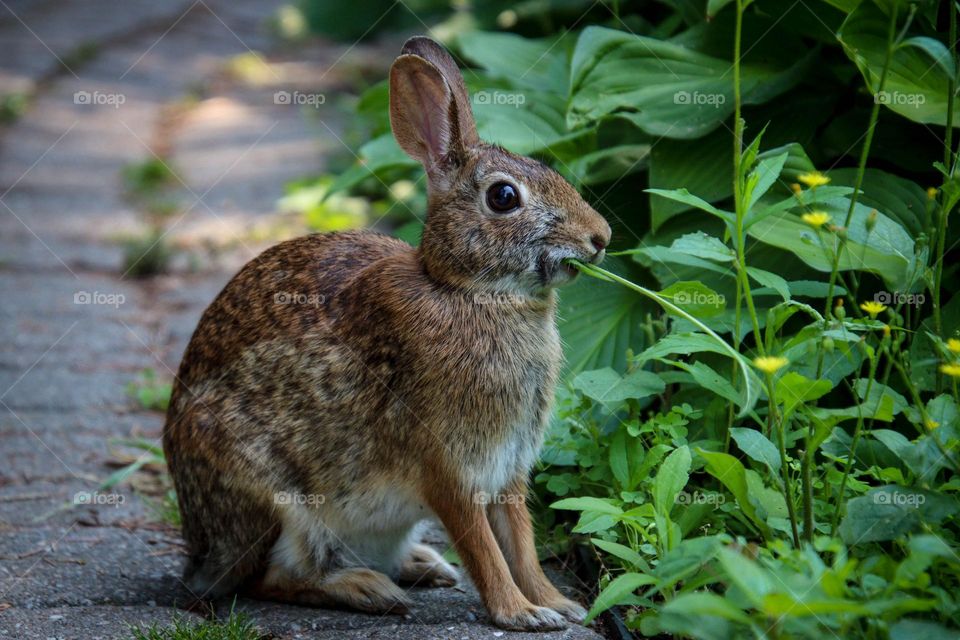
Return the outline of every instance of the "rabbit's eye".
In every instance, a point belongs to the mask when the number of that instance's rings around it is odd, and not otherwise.
[[[520,197],[517,189],[512,185],[506,182],[498,182],[491,186],[487,191],[486,198],[487,204],[493,212],[506,213],[514,210],[520,206]]]

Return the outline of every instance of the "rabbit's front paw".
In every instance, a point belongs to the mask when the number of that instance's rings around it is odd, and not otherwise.
[[[528,605],[517,611],[499,613],[492,616],[496,625],[504,629],[520,631],[550,631],[563,629],[567,627],[567,622],[561,614],[550,608],[532,605]]]

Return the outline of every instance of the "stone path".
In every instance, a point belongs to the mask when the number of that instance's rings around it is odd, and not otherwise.
[[[129,449],[115,446],[115,439],[138,437],[157,441],[163,416],[140,408],[125,389],[145,368],[169,379],[201,312],[238,265],[262,248],[250,230],[271,220],[286,181],[323,171],[325,158],[339,150],[337,110],[276,103],[274,91],[295,89],[304,80],[312,90],[335,96],[347,72],[336,67],[346,48],[317,45],[292,53],[277,49],[265,26],[282,2],[275,0],[83,0],[0,0],[0,98],[16,93],[30,98],[28,107],[14,123],[0,127],[0,565],[0,638],[130,638],[130,625],[167,624],[189,595],[180,582],[181,548],[176,531],[157,524],[144,501],[126,483],[98,496],[109,504],[75,505],[76,495],[89,496],[113,470],[107,464]],[[472,586],[458,589],[410,591],[418,606],[410,616],[386,618],[239,600],[237,607],[249,612],[267,638],[599,638],[583,627],[546,635],[504,633],[490,626]],[[166,240],[197,259],[176,262],[173,273],[142,282],[126,276],[119,236],[145,234],[148,218],[125,194],[120,172],[130,163],[152,158],[158,153],[176,172],[175,209],[165,223]],[[240,81],[225,71],[238,59],[253,71]]]

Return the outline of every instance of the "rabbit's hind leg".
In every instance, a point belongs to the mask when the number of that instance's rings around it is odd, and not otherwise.
[[[273,564],[267,572],[248,592],[255,598],[308,606],[331,608],[344,608],[379,614],[406,614],[413,603],[403,590],[382,573],[364,568],[343,568],[325,575],[298,576],[279,566]]]
[[[432,548],[424,544],[414,544],[400,565],[398,578],[401,584],[406,584],[424,587],[451,587],[456,585],[458,580],[458,573],[439,553]]]
[[[250,595],[257,598],[310,606],[353,609],[373,613],[406,613],[412,604],[406,593],[385,574],[350,562],[355,554],[343,548],[343,543],[331,530],[322,525],[304,526],[309,521],[287,518],[282,531],[269,555],[269,562],[266,572],[251,586]]]

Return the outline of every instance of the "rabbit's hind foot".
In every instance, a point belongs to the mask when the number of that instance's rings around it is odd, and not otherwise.
[[[385,574],[365,568],[345,568],[326,575],[309,578],[294,577],[272,566],[260,581],[253,585],[249,593],[253,598],[307,606],[330,608],[343,608],[378,614],[406,614],[412,605],[405,591],[395,584]]]
[[[459,577],[457,571],[434,549],[424,544],[414,544],[400,566],[398,579],[401,584],[423,587],[451,587],[456,585]]]

